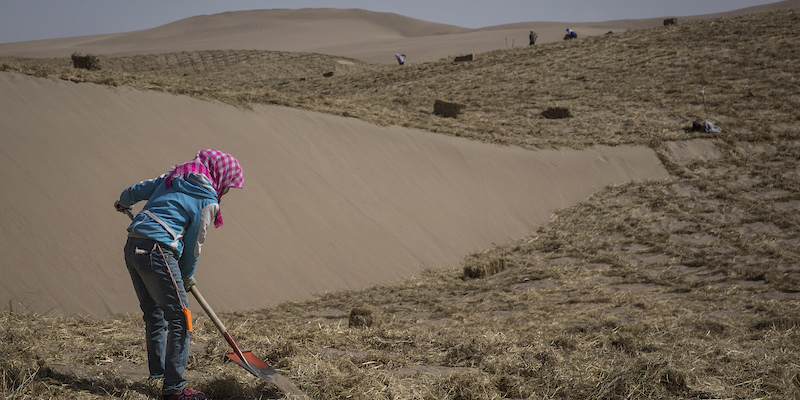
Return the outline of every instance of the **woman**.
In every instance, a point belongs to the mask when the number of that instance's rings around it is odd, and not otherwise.
[[[187,365],[191,338],[191,320],[186,292],[196,283],[194,277],[195,267],[211,220],[217,228],[223,225],[219,202],[229,188],[243,188],[243,172],[237,160],[229,154],[213,149],[199,151],[193,160],[173,167],[171,171],[156,178],[135,184],[122,192],[114,207],[124,213],[141,200],[148,201],[128,228],[128,239],[125,248],[125,258],[142,311],[146,327],[146,342],[150,377],[163,379],[162,398],[166,400],[206,400],[205,394],[187,388],[183,373]]]

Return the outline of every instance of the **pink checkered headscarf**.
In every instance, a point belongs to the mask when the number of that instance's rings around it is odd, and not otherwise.
[[[243,188],[243,172],[236,158],[229,154],[224,152],[212,149],[206,149],[198,152],[194,159],[183,164],[173,166],[172,170],[166,178],[166,187],[169,188],[172,180],[176,177],[183,176],[190,173],[195,173],[205,175],[211,182],[219,200],[226,193],[229,188]],[[221,207],[216,216],[214,223],[217,228],[223,225]]]

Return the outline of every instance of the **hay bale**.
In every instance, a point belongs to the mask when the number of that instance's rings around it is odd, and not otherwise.
[[[473,61],[475,58],[474,54],[467,54],[469,55],[464,55],[455,57],[454,62],[458,62]]]
[[[571,113],[567,108],[559,107],[550,107],[545,110],[540,114],[547,119],[556,119],[571,118]]]
[[[100,70],[100,61],[98,57],[94,55],[75,52],[71,56],[74,68],[78,68],[90,70]]]
[[[673,18],[675,17],[671,18],[664,19],[663,24],[665,26],[673,25],[677,25],[678,21],[677,18]]]
[[[434,114],[446,117],[450,117],[455,118],[460,114],[465,107],[465,105],[453,102],[448,102],[437,99],[434,104]]]
[[[493,257],[484,252],[470,255],[463,261],[463,277],[470,279],[477,279],[493,275],[507,269],[507,261],[505,257]]]
[[[348,326],[352,328],[356,328],[371,327],[375,323],[375,319],[371,310],[364,308],[353,308],[349,315],[349,319]]]

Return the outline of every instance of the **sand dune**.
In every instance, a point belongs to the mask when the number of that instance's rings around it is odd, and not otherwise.
[[[0,76],[0,162],[4,219],[0,232],[0,250],[3,256],[0,302],[16,309],[99,316],[138,310],[121,254],[128,220],[111,207],[121,190],[133,183],[165,172],[171,164],[189,160],[197,150],[211,147],[231,152],[239,158],[246,172],[245,189],[224,198],[225,227],[211,232],[197,271],[198,282],[219,311],[256,308],[283,301],[301,299],[322,291],[364,287],[415,274],[426,268],[456,267],[465,254],[524,236],[549,219],[550,212],[582,200],[601,187],[635,180],[662,179],[668,176],[651,149],[627,147],[598,148],[587,151],[534,151],[495,146],[396,127],[381,128],[353,119],[260,105],[249,111],[174,95],[35,78],[3,72]],[[320,52],[384,62],[384,55],[404,50],[417,60],[455,53],[486,51],[514,31],[517,46],[524,37],[529,24],[470,30],[397,16],[353,10],[287,10],[232,13],[196,17],[140,32],[0,45],[0,54],[43,57],[68,55],[77,49],[110,55],[215,48],[247,48]],[[661,22],[654,20],[570,25],[591,35],[620,27],[633,28]],[[560,31],[561,23],[540,23]],[[798,4],[791,0],[772,7]]]
[[[123,33],[0,44],[0,56],[37,57],[66,57],[77,51],[116,56],[202,50],[247,49],[319,53],[355,58],[372,63],[395,63],[394,53],[407,53],[409,63],[429,61],[456,55],[484,52],[516,46],[528,46],[528,31],[535,30],[539,36],[539,44],[562,40],[566,26],[577,31],[581,37],[637,29],[657,27],[663,25],[663,17],[647,19],[597,22],[566,22],[536,21],[533,15],[530,22],[471,29],[419,20],[389,13],[381,13],[355,9],[301,9],[297,10],[264,10],[242,11],[192,17],[150,29]],[[800,0],[787,0],[779,2],[723,13],[695,16],[680,16],[681,21],[713,18],[780,9],[800,7]]]
[[[111,208],[120,191],[131,184],[164,173],[171,164],[187,160],[200,148],[220,148],[238,156],[246,172],[246,190],[228,195],[223,202],[226,226],[211,232],[197,271],[198,281],[221,310],[255,308],[328,290],[362,287],[408,276],[427,268],[456,267],[465,253],[524,236],[549,219],[550,211],[583,199],[601,186],[637,179],[661,179],[667,175],[651,150],[624,147],[577,151],[532,152],[398,128],[380,128],[356,120],[277,107],[257,107],[252,111],[165,94],[47,80],[2,72],[0,79],[0,106],[0,129],[4,135],[0,165],[3,171],[3,203],[5,222],[0,230],[0,241],[4,258],[0,301],[31,310],[101,315],[137,310],[121,254],[128,219]]]

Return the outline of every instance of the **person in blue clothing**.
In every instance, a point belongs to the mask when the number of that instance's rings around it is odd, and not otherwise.
[[[183,376],[188,360],[191,337],[191,317],[186,294],[196,282],[194,272],[210,223],[219,228],[223,223],[220,208],[220,199],[229,189],[243,187],[243,172],[237,160],[232,155],[213,149],[200,150],[194,159],[186,163],[174,166],[172,170],[154,179],[139,182],[124,190],[114,205],[117,211],[125,212],[141,200],[147,202],[128,227],[128,238],[125,247],[125,259],[140,305],[145,323],[149,373],[152,378],[163,378],[162,398],[166,400],[200,400],[208,398],[204,393],[190,390]]]
[[[569,28],[566,28],[566,32],[567,32],[564,38],[565,40],[568,39],[574,39],[578,37],[576,32],[573,30]]]

